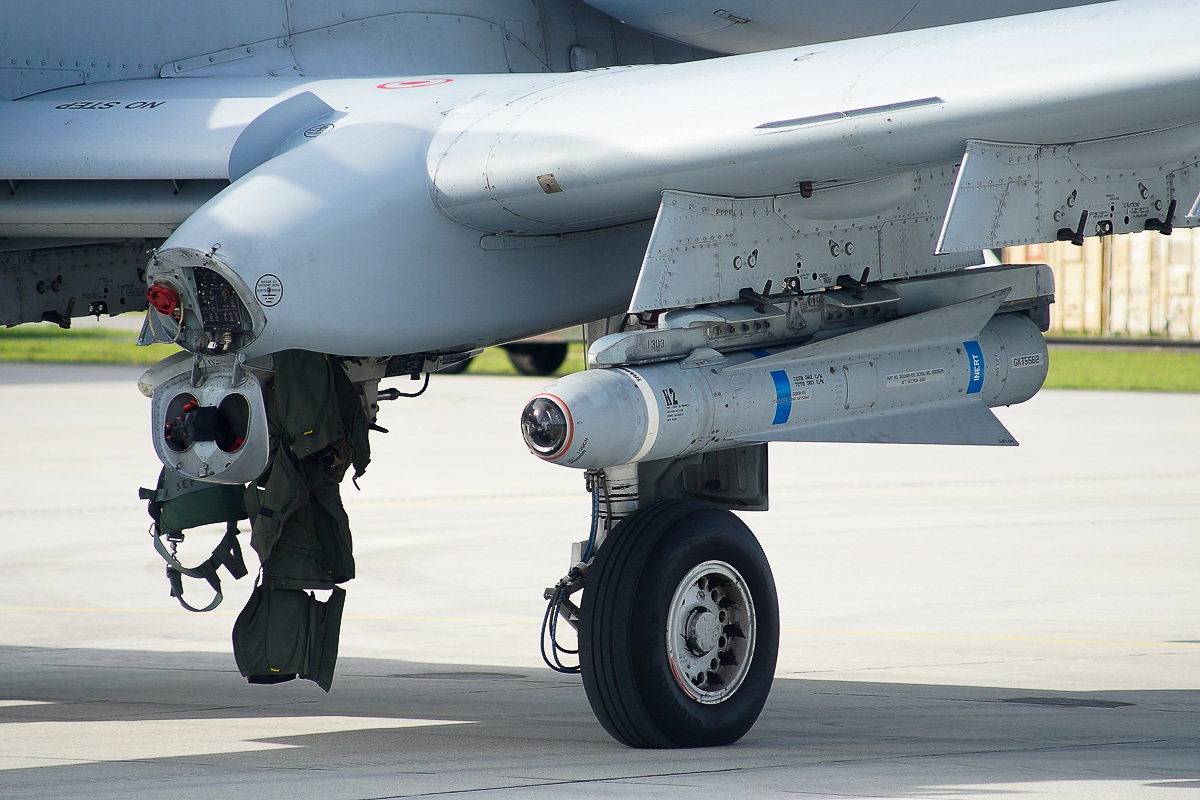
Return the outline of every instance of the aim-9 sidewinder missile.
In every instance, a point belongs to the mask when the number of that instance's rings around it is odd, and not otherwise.
[[[550,462],[582,469],[600,469],[633,462],[677,457],[754,442],[795,441],[1015,445],[1015,440],[988,408],[1023,402],[1036,394],[1047,376],[1048,354],[1039,326],[1021,313],[995,314],[1008,291],[1002,291],[806,345],[723,352],[701,347],[682,359],[662,363],[589,370],[562,377],[533,398],[524,409],[521,425],[525,441],[533,453]]]

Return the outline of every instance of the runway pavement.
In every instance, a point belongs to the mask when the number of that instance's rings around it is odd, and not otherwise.
[[[229,647],[229,630],[250,589],[249,579],[227,583],[227,602],[210,615],[187,614],[168,597],[162,563],[152,551],[137,486],[152,484],[158,469],[148,436],[149,402],[136,391],[137,368],[0,366],[0,798],[377,798],[455,795],[491,797],[950,797],[1176,797],[1200,781],[1200,395],[1050,392],[1000,413],[1022,448],[773,445],[770,513],[745,515],[773,561],[784,627],[775,689],[758,725],[735,747],[693,751],[637,752],[613,743],[593,719],[578,678],[551,673],[536,654],[542,591],[566,569],[570,542],[585,536],[589,501],[578,473],[541,463],[525,451],[515,424],[522,405],[544,380],[461,376],[436,378],[427,396],[386,406],[362,492],[346,489],[360,577],[350,583],[337,677],[329,696],[307,682],[251,688],[238,676]],[[187,555],[198,561],[215,542],[192,536]]]

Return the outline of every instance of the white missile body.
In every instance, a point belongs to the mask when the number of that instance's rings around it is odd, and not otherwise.
[[[1035,394],[1046,378],[1048,363],[1046,344],[1038,327],[1024,315],[994,313],[1007,292],[1000,292],[800,347],[720,353],[702,348],[683,360],[642,366],[589,370],[564,377],[550,385],[527,406],[526,418],[536,403],[559,419],[545,403],[556,405],[565,421],[554,441],[529,442],[532,452],[551,463],[586,469],[601,469],[621,464],[689,455],[751,442],[816,441],[1013,445],[1017,442],[987,408],[1022,402]]]

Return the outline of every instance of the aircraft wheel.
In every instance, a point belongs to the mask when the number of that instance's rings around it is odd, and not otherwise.
[[[599,551],[586,580],[579,620],[579,647],[582,678],[591,707],[605,730],[620,742],[635,747],[669,748],[726,745],[738,740],[755,724],[770,691],[778,652],[779,621],[776,591],[765,554],[747,526],[730,512],[715,504],[689,499],[660,501],[632,514],[615,527]]]
[[[568,344],[564,342],[516,344],[505,346],[510,362],[519,373],[530,376],[550,376],[564,363],[568,350]]]

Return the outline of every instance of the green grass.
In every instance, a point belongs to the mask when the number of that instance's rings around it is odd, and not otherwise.
[[[153,364],[178,351],[178,346],[159,344],[142,347],[136,345],[138,334],[134,332],[91,327],[65,330],[47,322],[0,330],[0,361],[74,363]]]
[[[1200,392],[1200,351],[1090,349],[1052,346],[1047,388],[1188,392]],[[96,328],[62,329],[45,323],[0,330],[0,361],[28,361],[70,363],[111,363],[152,364],[178,350],[172,345],[136,346],[137,333]],[[504,350],[490,347],[470,364],[468,375],[517,375]],[[567,360],[556,374],[566,374],[584,368],[583,344],[574,341],[570,346]]]
[[[1045,388],[1185,392],[1200,392],[1200,351],[1154,350],[1129,350],[1052,347],[1050,351],[1050,368]]]
[[[140,347],[136,346],[137,333],[133,332],[92,327],[82,327],[64,330],[47,322],[7,329],[0,328],[0,362],[153,364],[179,350],[176,346],[163,344]],[[468,369],[469,374],[494,375],[518,375],[505,353],[501,348],[489,348],[473,360]],[[555,375],[567,374],[584,369],[584,353],[582,343],[572,342],[569,346],[567,359]]]

